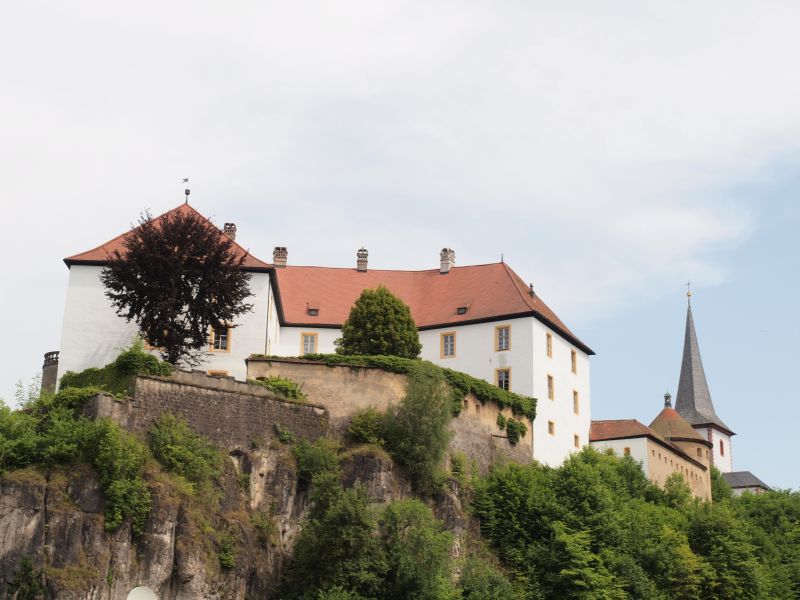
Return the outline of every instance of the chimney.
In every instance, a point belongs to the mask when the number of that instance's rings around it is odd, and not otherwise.
[[[59,357],[59,351],[52,351],[44,354],[44,361],[42,369],[41,388],[41,393],[54,393],[56,389]]]
[[[273,264],[275,268],[285,268],[287,264],[288,254],[287,248],[285,247],[275,246],[273,252]]]
[[[236,240],[236,233],[237,229],[235,223],[224,223],[223,233],[227,236],[232,240]]]
[[[357,252],[357,271],[362,272],[366,272],[368,263],[368,251],[362,247]]]
[[[449,248],[442,248],[440,255],[440,274],[447,274],[450,272],[451,268],[455,266],[455,254],[453,250]]]

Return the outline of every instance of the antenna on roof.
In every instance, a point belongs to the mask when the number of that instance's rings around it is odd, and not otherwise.
[[[185,204],[188,204],[188,198],[190,194],[190,189],[186,188],[184,192],[185,194]],[[188,184],[189,180],[189,178],[183,178],[183,180],[182,180],[184,184]]]

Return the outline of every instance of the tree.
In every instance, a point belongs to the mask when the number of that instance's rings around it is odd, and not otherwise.
[[[228,323],[251,309],[252,305],[245,302],[250,294],[249,275],[241,269],[247,253],[235,253],[233,243],[209,221],[191,211],[172,211],[155,220],[146,211],[124,240],[124,252],[115,251],[109,255],[109,264],[101,275],[106,294],[119,315],[129,321],[135,321],[149,344],[160,349],[162,358],[172,364],[198,365],[204,350],[207,346],[210,328]]]
[[[347,320],[342,327],[342,337],[336,341],[336,353],[346,355],[390,355],[416,359],[421,349],[417,328],[407,305],[382,285],[377,288],[364,290],[353,306]]]

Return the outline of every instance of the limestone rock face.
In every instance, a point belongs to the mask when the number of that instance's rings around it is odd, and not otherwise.
[[[104,529],[104,497],[96,475],[92,468],[47,469],[29,468],[0,475],[0,598],[4,596],[24,558],[28,558],[54,600],[126,600],[130,590],[142,585],[152,589],[160,600],[236,600],[277,598],[276,592],[308,509],[310,492],[307,484],[299,483],[290,447],[275,445],[269,448],[233,452],[218,485],[223,492],[211,504],[182,492],[174,479],[154,467],[145,473],[152,496],[152,509],[143,533],[136,537],[127,523],[112,533]],[[386,454],[374,447],[357,448],[342,461],[342,483],[347,487],[362,485],[375,503],[385,503],[413,497],[410,483]],[[466,522],[455,481],[431,506],[455,536],[454,555],[459,555]],[[220,534],[236,537],[236,566],[225,568],[220,561]],[[260,519],[261,529],[253,524]]]

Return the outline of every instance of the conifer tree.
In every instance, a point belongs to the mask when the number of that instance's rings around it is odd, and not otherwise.
[[[107,296],[120,316],[137,324],[148,343],[159,349],[163,359],[172,364],[198,365],[208,344],[210,328],[230,322],[253,307],[245,301],[251,293],[248,284],[250,276],[241,269],[247,255],[235,252],[233,242],[208,220],[193,212],[185,211],[172,211],[155,220],[146,211],[126,237],[124,252],[114,251],[109,257],[109,262],[101,277]]]

